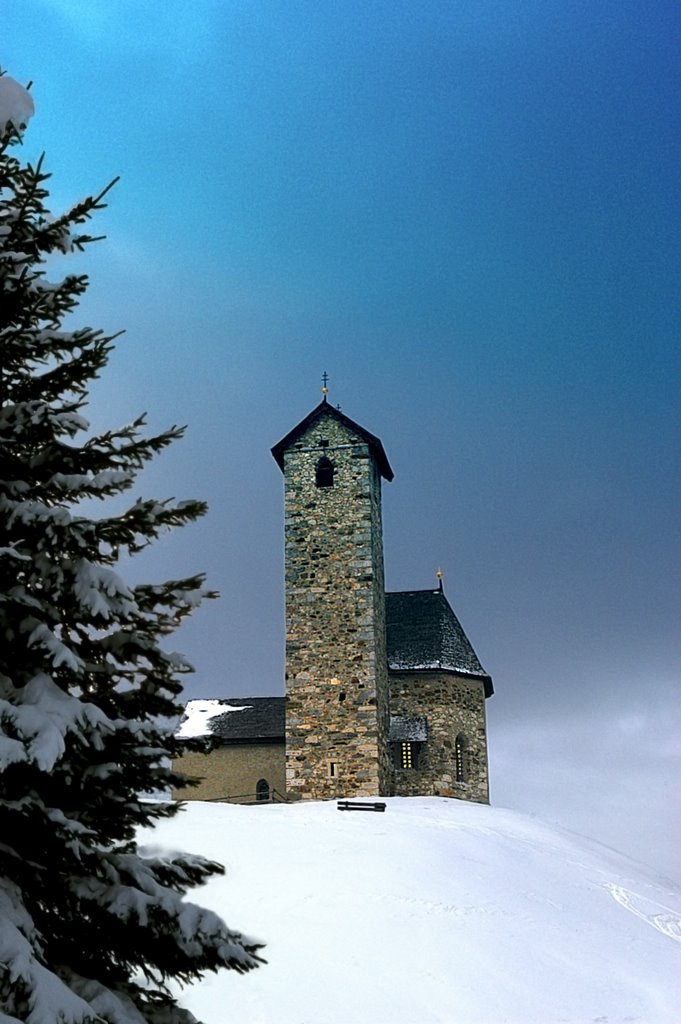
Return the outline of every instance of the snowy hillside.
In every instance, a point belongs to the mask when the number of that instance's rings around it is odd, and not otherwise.
[[[266,941],[267,965],[244,977],[226,971],[184,991],[182,1002],[207,1024],[412,1024],[583,1024],[587,1022],[677,1024],[681,1019],[681,890],[607,848],[511,811],[437,799],[388,799],[386,813],[339,812],[334,802],[299,805],[250,807],[197,803],[141,840],[203,854],[226,864],[227,876],[212,882],[195,897],[220,912],[229,925]]]

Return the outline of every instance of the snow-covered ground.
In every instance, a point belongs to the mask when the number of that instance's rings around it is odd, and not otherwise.
[[[681,890],[638,864],[594,842],[511,811],[433,798],[392,798],[385,813],[339,812],[334,802],[249,807],[201,803],[188,804],[184,812],[141,837],[143,842],[197,852],[223,862],[228,874],[199,891],[194,899],[218,911],[230,926],[265,940],[268,964],[244,977],[225,971],[184,990],[181,1002],[206,1024],[413,1024],[592,1024],[677,1024],[681,1019]]]

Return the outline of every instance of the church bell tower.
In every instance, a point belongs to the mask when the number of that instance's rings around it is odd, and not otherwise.
[[[390,795],[392,774],[389,750],[389,689],[386,650],[385,605],[380,481],[394,476],[380,440],[328,403],[325,388],[323,401],[271,450],[284,475],[285,499],[286,695],[286,777],[288,798],[328,799],[338,797]]]

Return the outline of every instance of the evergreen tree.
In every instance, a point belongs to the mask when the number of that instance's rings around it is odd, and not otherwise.
[[[33,105],[29,94],[9,77],[0,76],[0,1023],[5,1024],[180,1024],[194,1019],[177,1006],[166,982],[196,980],[203,972],[224,967],[243,972],[257,966],[259,945],[230,930],[216,915],[183,900],[187,891],[223,870],[220,865],[192,855],[161,856],[136,845],[136,830],[175,813],[178,805],[142,799],[144,793],[164,791],[184,780],[169,767],[180,746],[172,733],[181,713],[179,675],[190,669],[182,657],[165,651],[161,644],[206,594],[203,576],[128,587],[114,569],[121,554],[139,552],[166,529],[190,523],[206,510],[200,501],[134,500],[121,514],[94,516],[88,510],[129,489],[140,469],[184,432],[175,427],[157,436],[143,437],[143,418],[124,428],[89,437],[82,414],[88,387],[106,365],[113,339],[90,327],[70,330],[63,324],[88,285],[85,275],[67,275],[56,283],[47,281],[45,263],[95,241],[82,227],[102,205],[107,189],[56,218],[47,211],[44,165],[23,164],[12,154]]]

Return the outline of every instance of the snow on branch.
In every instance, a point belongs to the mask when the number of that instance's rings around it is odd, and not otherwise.
[[[84,666],[82,661],[68,646],[63,643],[45,623],[39,623],[32,631],[28,639],[28,646],[41,646],[50,655],[53,668],[58,668],[63,666],[76,673],[81,672]]]
[[[30,1017],[25,1018],[32,1022],[62,1021],[66,1024],[96,1024],[91,1007],[37,960],[35,953],[41,951],[31,918],[22,903],[20,892],[8,878],[0,878],[0,987],[10,986],[14,993],[23,991],[30,994]],[[2,1015],[0,1021],[13,1021],[17,1019]]]
[[[66,693],[56,685],[50,676],[40,673],[18,692],[15,701],[0,700],[0,739],[6,741],[0,744],[0,771],[6,764],[21,761],[33,763],[42,771],[50,772],[64,753],[66,735],[72,734],[96,748],[102,747],[102,735],[113,731],[114,725],[104,713],[93,704],[84,702]],[[19,756],[16,746],[16,740],[23,742],[23,755]],[[8,725],[15,736],[8,736],[6,732]]]
[[[81,606],[89,615],[106,620],[129,616],[138,609],[133,593],[125,584],[119,575],[109,568],[94,564],[84,558],[77,562],[75,571],[74,592]]]
[[[0,134],[4,134],[11,126],[17,133],[22,131],[35,112],[34,102],[29,92],[14,79],[3,74],[0,78]]]

